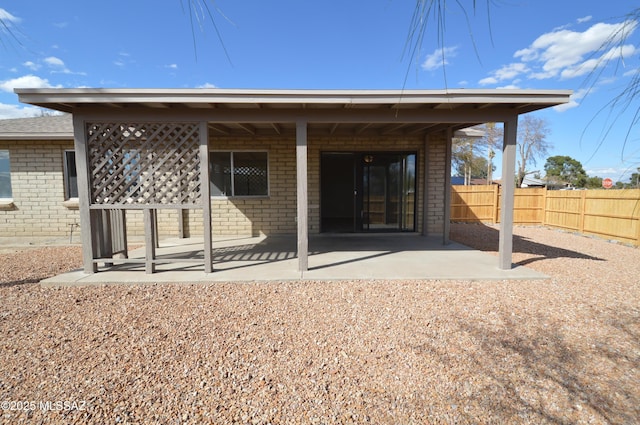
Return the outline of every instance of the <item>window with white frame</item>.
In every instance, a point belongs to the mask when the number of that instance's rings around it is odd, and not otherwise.
[[[9,151],[0,149],[0,199],[4,198],[8,199],[12,198],[11,178],[10,167],[10,162]]]
[[[71,150],[64,151],[64,173],[65,195],[65,199],[77,198],[78,196],[77,178],[76,163],[75,152]]]
[[[252,151],[253,152],[244,151],[214,151],[210,153],[210,169],[211,191],[211,196],[225,196],[229,197],[234,196],[238,197],[243,196],[267,196],[269,187],[268,176],[268,152]]]

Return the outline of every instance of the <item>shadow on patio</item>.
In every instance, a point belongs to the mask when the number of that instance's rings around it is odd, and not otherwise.
[[[511,270],[500,270],[495,256],[475,250],[455,242],[443,246],[441,238],[425,237],[415,234],[323,235],[311,236],[309,246],[309,270],[304,272],[297,271],[296,236],[260,237],[237,237],[215,238],[213,246],[213,274],[203,273],[203,250],[201,238],[179,239],[169,239],[162,241],[157,251],[157,272],[153,274],[144,274],[144,264],[115,262],[111,267],[100,266],[100,272],[93,274],[85,274],[80,270],[47,280],[45,284],[58,284],[62,283],[79,284],[127,282],[179,282],[305,280],[451,279],[460,280],[525,279],[546,278],[543,274],[518,265]],[[130,252],[130,258],[144,259],[144,247]],[[185,261],[162,263],[168,259]]]

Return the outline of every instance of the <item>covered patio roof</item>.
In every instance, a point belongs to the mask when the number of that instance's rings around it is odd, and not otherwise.
[[[297,119],[307,119],[309,135],[409,135],[426,134],[450,128],[455,131],[486,122],[501,122],[506,114],[522,114],[568,102],[570,91],[560,90],[492,90],[466,89],[436,90],[261,90],[209,89],[89,89],[16,89],[21,102],[70,113],[93,113],[98,109],[103,113],[152,114],[156,116],[187,113],[195,118],[207,116],[209,120],[209,129],[212,135],[274,135],[295,134]]]

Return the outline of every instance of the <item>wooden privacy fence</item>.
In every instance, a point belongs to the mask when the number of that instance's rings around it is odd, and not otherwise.
[[[514,224],[542,225],[575,231],[624,242],[640,246],[640,189],[614,190],[596,190],[550,191],[543,188],[515,188],[514,199]],[[487,185],[483,186],[452,186],[451,199],[451,222],[468,222],[499,223],[500,217],[501,191],[498,185]]]

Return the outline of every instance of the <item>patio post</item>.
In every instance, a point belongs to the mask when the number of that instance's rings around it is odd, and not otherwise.
[[[513,233],[513,228],[515,180],[515,165],[518,116],[514,114],[504,121],[503,151],[502,166],[502,193],[499,240],[499,268],[503,270],[507,270],[512,268]]]
[[[307,154],[307,122],[303,120],[296,121],[296,159],[297,181],[297,241],[298,263],[298,271],[303,272],[308,270],[308,188],[307,183],[308,179],[307,174],[308,163]]]
[[[443,235],[443,245],[448,245],[450,242],[451,198],[451,172],[452,154],[453,132],[452,128],[448,128],[446,135],[446,145],[444,183],[444,202]]]
[[[74,140],[74,146],[76,158],[77,180],[80,222],[82,246],[83,267],[85,273],[97,273],[97,265],[93,261],[95,257],[94,231],[93,224],[91,217],[90,205],[91,201],[91,193],[88,164],[87,141],[87,133],[83,118],[73,114]]]
[[[422,236],[429,236],[428,231],[428,213],[429,186],[428,182],[429,174],[429,134],[426,134],[424,141],[424,159],[423,163],[424,183],[422,201]]]
[[[213,273],[212,256],[212,235],[211,212],[211,193],[210,186],[209,163],[208,132],[208,125],[206,121],[201,121],[199,125],[200,172],[203,215],[204,257],[204,269],[205,273]],[[183,210],[179,210],[181,215]]]

